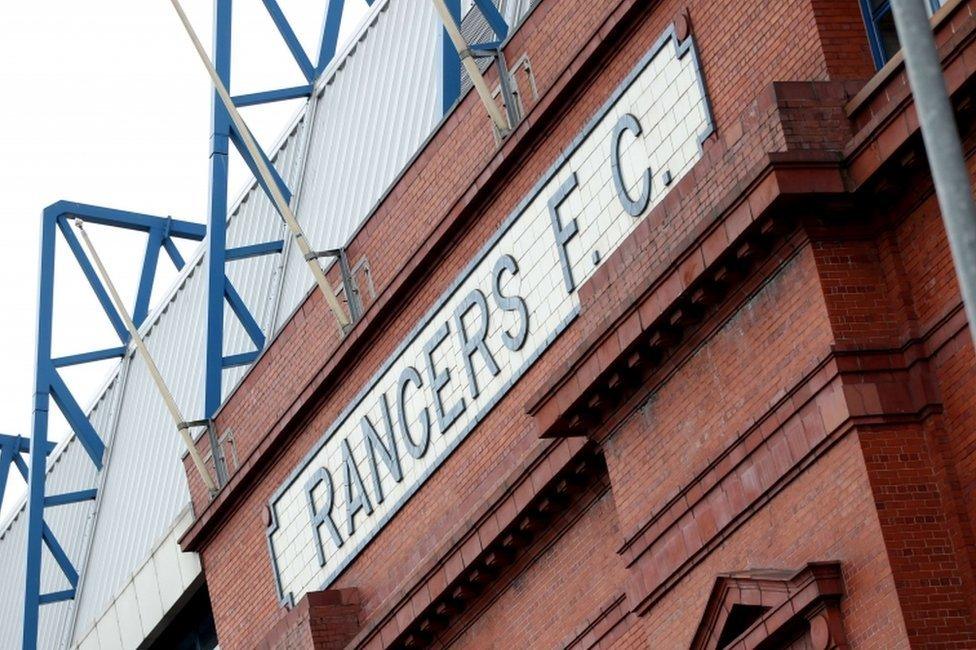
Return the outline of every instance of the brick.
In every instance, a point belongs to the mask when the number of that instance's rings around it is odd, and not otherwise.
[[[543,482],[526,474],[548,441],[537,440],[636,336],[681,301],[690,282],[711,272],[736,239],[755,242],[760,212],[772,212],[791,229],[727,288],[728,292],[636,387],[590,425],[602,458],[547,519],[535,517],[533,536],[450,623],[443,646],[573,647],[613,626],[620,647],[687,647],[717,575],[752,568],[798,567],[815,560],[839,559],[844,569],[843,625],[852,647],[973,647],[973,544],[976,409],[973,355],[943,229],[924,165],[898,171],[885,198],[875,189],[891,168],[887,156],[917,136],[902,72],[895,72],[855,106],[847,104],[873,74],[858,3],[816,0],[806,3],[743,3],[543,0],[506,45],[509,62],[528,54],[540,94],[528,118],[498,154],[474,93],[467,96],[357,233],[350,250],[369,258],[379,295],[365,323],[344,341],[311,325],[327,318],[320,296],[313,293],[220,412],[217,426],[234,430],[242,465],[231,488],[212,505],[191,469],[188,478],[200,532],[187,537],[202,555],[221,648],[255,647],[273,630],[297,640],[313,625],[278,605],[261,512],[273,493],[581,129],[679,11],[688,11],[716,124],[701,159],[580,291],[581,313],[340,576],[334,588],[361,590],[358,612],[340,632],[362,647],[386,647],[419,619],[427,599],[441,594],[508,524],[522,521]],[[970,60],[973,0],[952,10],[956,38],[950,42],[947,22],[935,31],[944,56]],[[524,411],[529,400],[566,370],[586,341],[606,341],[533,417]],[[843,192],[841,177],[855,190],[847,208],[819,195]],[[560,450],[538,470],[556,474],[570,458]],[[613,623],[605,605],[622,596],[625,615]],[[803,204],[786,203],[780,192],[803,194]],[[785,165],[757,182],[758,169]],[[964,129],[967,152],[975,141]]]

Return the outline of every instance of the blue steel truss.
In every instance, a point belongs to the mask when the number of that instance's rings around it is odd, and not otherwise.
[[[0,491],[5,487],[11,465],[16,466],[28,484],[26,561],[23,648],[35,648],[37,640],[40,605],[73,599],[80,574],[44,519],[45,508],[95,499],[96,491],[91,489],[49,496],[45,493],[46,461],[54,446],[48,439],[48,416],[52,398],[69,424],[96,469],[102,469],[105,441],[94,428],[59,373],[60,368],[124,356],[129,340],[128,331],[70,225],[70,219],[147,233],[147,244],[132,312],[135,323],[141,323],[146,319],[161,250],[165,251],[178,270],[185,264],[174,242],[178,238],[200,241],[205,237],[205,228],[200,224],[76,203],[58,202],[45,209],[42,215],[39,292],[32,429],[30,440],[17,436],[0,436]],[[60,357],[52,356],[53,303],[55,280],[55,250],[59,235],[74,257],[118,338],[118,346]],[[41,593],[42,545],[48,548],[70,586],[67,590]],[[29,465],[22,457],[29,453]]]
[[[240,318],[256,347],[254,352],[229,356],[223,354],[224,326],[222,296],[228,295],[224,266],[231,259],[226,248],[226,226],[229,141],[233,144],[265,192],[270,195],[269,188],[265,187],[256,166],[215,89],[212,98],[212,127],[210,161],[210,201],[208,215],[208,303],[205,394],[204,403],[208,419],[217,411],[222,401],[222,379],[224,369],[252,363],[263,348],[264,338],[255,322],[235,307],[235,314]],[[309,85],[272,90],[233,97],[234,104],[238,108],[310,96],[317,78],[335,57],[345,0],[328,0],[318,60],[314,65],[275,0],[262,0],[272,20]],[[215,69],[229,92],[231,87],[231,46],[232,0],[215,0],[213,57]],[[445,32],[442,36],[443,84],[443,108],[445,115],[459,99],[461,87],[461,60]],[[508,35],[508,25],[492,0],[473,0],[496,35],[497,41],[470,45],[472,51],[495,52]],[[292,193],[271,164],[264,152],[260,152],[287,202],[291,201]],[[445,0],[457,25],[461,22],[461,0]],[[239,300],[232,300],[231,304],[243,307]],[[365,0],[370,7],[377,0]]]
[[[267,337],[225,274],[226,262],[283,252],[284,241],[257,243],[227,250],[226,230],[229,142],[233,144],[258,180],[256,165],[215,91],[213,95],[208,225],[63,201],[44,209],[42,223],[36,358],[31,438],[0,434],[0,495],[4,494],[11,466],[15,467],[28,483],[26,571],[22,646],[26,650],[37,648],[40,605],[74,599],[80,574],[43,518],[45,508],[96,499],[95,488],[54,495],[45,494],[47,457],[55,447],[48,439],[48,415],[51,398],[59,408],[96,469],[101,470],[107,442],[95,430],[58,372],[59,368],[124,356],[130,340],[126,327],[69,224],[70,219],[147,233],[147,244],[131,317],[138,328],[147,318],[160,252],[164,250],[178,270],[186,265],[173,239],[207,240],[208,291],[205,401],[205,419],[210,419],[220,406],[223,370],[252,363],[264,348]],[[53,303],[55,276],[55,246],[59,233],[73,255],[119,339],[119,345],[58,358],[52,356]],[[345,0],[328,0],[318,57],[314,64],[275,0],[261,0],[307,82],[300,85],[232,97],[237,108],[312,96],[316,80],[335,58]],[[219,76],[230,90],[232,0],[214,0],[215,8],[213,60]],[[443,86],[442,93],[444,114],[450,111],[461,95],[461,61],[445,33],[442,37]],[[225,300],[255,346],[251,352],[225,356],[223,350]],[[470,46],[473,51],[490,52],[498,49],[509,33],[507,24],[492,0],[474,0],[499,40]],[[47,547],[70,586],[65,590],[41,593],[42,547]],[[286,201],[293,195],[261,150]],[[456,23],[461,22],[461,0],[445,0]],[[376,0],[365,0],[371,7]]]
[[[228,156],[231,142],[265,192],[270,193],[258,174],[256,163],[251,157],[218,95],[214,90],[212,98],[212,127],[210,161],[210,197],[208,213],[208,291],[206,365],[204,404],[207,419],[216,412],[222,401],[223,370],[252,363],[264,348],[265,336],[239,299],[231,298],[224,267],[228,261],[254,255],[278,252],[282,251],[281,242],[276,242],[264,248],[259,245],[231,251],[226,250],[226,216],[228,209]],[[317,78],[335,57],[345,0],[328,0],[317,62],[313,63],[275,0],[261,0],[306,81],[306,85],[270,90],[231,97],[237,108],[311,96]],[[233,0],[215,0],[213,63],[226,88],[231,89],[231,29]],[[226,356],[223,351],[224,327],[224,310],[222,300],[213,298],[227,295],[236,314],[256,347],[252,352]],[[291,201],[292,193],[263,152],[259,151],[286,201]],[[370,6],[376,0],[366,0]],[[218,470],[218,480],[223,478]]]
[[[460,56],[451,44],[445,30],[441,38],[442,44],[442,89],[443,111],[446,115],[453,107],[460,97],[461,89],[461,72],[462,66]],[[489,42],[469,44],[469,49],[475,52],[490,53],[498,50],[507,37],[509,28],[507,23],[495,4],[492,0],[473,0],[474,6],[478,8],[488,23],[494,33],[497,40]],[[461,11],[461,0],[445,0],[446,5],[456,24],[460,25],[462,20]]]

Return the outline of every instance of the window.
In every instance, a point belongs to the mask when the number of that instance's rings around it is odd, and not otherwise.
[[[889,0],[860,0],[861,6],[867,29],[871,50],[875,65],[879,69],[900,49],[892,12]],[[924,3],[929,14],[933,13],[947,0],[917,0]]]

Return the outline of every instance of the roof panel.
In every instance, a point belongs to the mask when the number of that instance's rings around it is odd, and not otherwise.
[[[424,0],[387,1],[380,7],[366,39],[359,39],[342,64],[325,81],[314,107],[314,127],[297,212],[312,245],[320,250],[344,245],[440,120],[440,92],[439,61],[440,49],[439,26],[432,3]],[[294,250],[289,253],[277,328],[282,325],[314,285],[299,254]]]
[[[376,4],[358,36],[341,52],[317,85],[316,100],[303,108],[275,151],[274,164],[296,195],[294,206],[313,246],[321,250],[345,244],[437,126],[441,117],[440,26],[431,2],[424,0],[383,0]],[[190,501],[181,460],[182,445],[142,362],[130,352],[89,413],[96,430],[110,442],[106,470],[97,475],[81,446],[72,436],[49,461],[49,492],[101,485],[95,526],[95,505],[88,503],[47,510],[46,516],[75,564],[81,566],[89,536],[93,541],[77,601],[42,607],[40,648],[54,648],[67,636],[77,642],[102,614],[168,531]],[[204,250],[201,246],[165,299],[142,327],[147,343],[185,416],[193,420],[202,416],[206,319]],[[286,244],[286,253],[230,263],[227,274],[266,333],[280,329],[314,285],[299,255]],[[18,647],[20,640],[23,579],[25,518],[22,509],[0,536],[0,647]],[[285,238],[285,230],[264,193],[252,185],[236,203],[228,222],[228,247]],[[228,307],[225,311],[225,353],[230,354],[251,350],[251,342]],[[244,366],[224,372],[225,397],[248,371]],[[59,576],[55,562],[47,555],[42,573],[45,587],[54,586]],[[78,619],[71,625],[75,605]]]

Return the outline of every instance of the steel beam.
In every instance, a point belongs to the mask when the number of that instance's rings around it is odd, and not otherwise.
[[[244,259],[276,253],[280,253],[283,249],[284,245],[284,240],[277,240],[275,241],[256,244],[239,247],[227,250],[226,257],[226,261],[232,261]]]
[[[125,347],[116,347],[57,358],[51,360],[55,368],[81,364],[86,363],[120,357],[124,355],[125,351]]]
[[[236,96],[232,98],[235,105],[239,108],[256,105],[309,97],[312,91],[312,85],[298,86],[267,91],[259,92]]]
[[[201,224],[83,204],[63,201],[49,206],[42,213],[35,367],[32,426],[30,439],[0,435],[0,493],[5,489],[10,464],[16,465],[28,483],[25,588],[22,647],[30,650],[37,646],[40,605],[73,598],[79,573],[44,520],[44,508],[82,502],[96,498],[95,490],[85,490],[49,496],[45,494],[47,458],[55,446],[48,439],[48,422],[50,403],[53,398],[95,467],[101,469],[106,443],[94,428],[58,372],[57,368],[123,356],[129,337],[127,331],[119,331],[120,316],[66,220],[77,217],[94,224],[147,233],[147,243],[136,304],[141,320],[146,318],[160,248],[165,248],[179,268],[183,262],[172,240],[177,237],[200,242],[205,236],[205,227]],[[53,304],[56,240],[59,234],[63,237],[123,345],[54,358],[52,354]],[[40,589],[42,546],[46,545],[73,589],[43,594]],[[27,464],[20,455],[31,451]]]
[[[59,201],[45,208],[44,214],[83,219],[86,223],[109,226],[117,228],[147,232],[154,228],[166,229],[168,236],[202,242],[206,234],[206,228],[203,224],[127,211],[88,204],[66,201]]]
[[[106,446],[57,372],[57,368],[123,356],[130,337],[120,317],[66,220],[76,217],[88,223],[145,232],[148,237],[132,318],[138,327],[148,316],[160,249],[164,250],[178,270],[186,265],[173,239],[207,240],[207,337],[204,417],[211,418],[222,402],[222,369],[253,363],[265,346],[266,336],[225,274],[226,262],[282,252],[282,242],[257,243],[227,250],[228,175],[229,142],[235,142],[248,166],[256,172],[257,162],[250,157],[239,133],[234,132],[229,114],[215,88],[212,97],[212,119],[210,157],[210,190],[207,225],[65,201],[55,203],[45,210],[42,219],[32,426],[30,439],[0,435],[0,495],[6,486],[10,465],[16,465],[28,482],[23,648],[36,648],[40,605],[74,598],[79,574],[44,521],[44,508],[77,503],[96,498],[96,490],[84,490],[56,495],[45,495],[46,460],[54,445],[47,439],[50,400],[53,396],[95,466],[100,467]],[[52,358],[53,295],[55,278],[55,240],[60,231],[123,346]],[[238,96],[232,101],[237,108],[311,96],[316,77],[329,66],[337,52],[344,0],[328,0],[318,58],[312,63],[275,0],[261,0],[309,84]],[[230,87],[232,0],[214,0],[214,66],[224,85]],[[445,113],[456,103],[460,93],[460,57],[445,34],[443,52],[443,109]],[[255,345],[255,351],[225,356],[223,351],[225,299]],[[40,591],[42,545],[47,546],[73,588],[45,594]],[[498,42],[471,45],[472,49],[493,49],[507,37],[508,27],[491,0],[474,0],[498,37]],[[276,189],[290,201],[291,193],[262,150],[258,154],[270,170]],[[456,24],[460,24],[460,0],[446,0]],[[21,455],[35,449],[26,464]]]
[[[141,272],[135,306],[133,310],[133,319],[137,322],[141,322],[148,316],[149,305],[157,269],[160,249],[164,238],[164,233],[158,229],[152,229],[149,234]]]
[[[460,98],[461,82],[461,59],[451,40],[446,28],[441,30],[442,68],[442,112],[446,115]],[[460,26],[462,18],[460,10],[461,0],[445,0],[445,4],[455,23]]]
[[[205,386],[204,413],[208,417],[216,412],[222,400],[222,386],[224,323],[225,267],[229,143],[230,137],[230,119],[215,89],[212,94],[212,126],[210,164],[210,194],[208,216],[207,266],[208,276],[206,369]],[[216,70],[226,86],[230,88],[232,0],[215,0],[213,57]]]
[[[271,18],[285,43],[306,79],[311,83],[316,78],[316,71],[290,24],[285,17],[276,0],[262,0]],[[230,81],[225,80],[225,85]]]
[[[323,23],[323,32],[316,69],[316,74],[321,74],[335,58],[338,46],[338,39],[341,27],[341,22],[346,0],[329,0],[327,5]],[[377,0],[366,0],[367,5],[372,7]]]
[[[474,5],[482,14],[498,40],[487,43],[466,43],[461,32],[462,18],[460,11],[460,0],[433,0],[444,26],[442,33],[442,67],[443,71],[442,90],[443,113],[447,114],[460,98],[461,70],[464,67],[500,135],[504,138],[515,125],[512,118],[518,116],[508,91],[508,71],[504,63],[501,47],[508,35],[509,27],[492,0],[474,0]],[[505,98],[508,120],[501,115],[474,59],[478,52],[488,53],[495,58],[499,71],[501,85]]]
[[[39,286],[34,389],[30,460],[28,475],[27,520],[24,610],[22,645],[24,650],[35,650],[37,643],[41,596],[40,584],[42,553],[43,512],[44,504],[47,454],[37,453],[38,449],[46,449],[48,445],[47,425],[50,396],[51,349],[51,336],[52,330],[56,223],[46,210],[42,221],[41,248],[39,256],[41,263]]]

